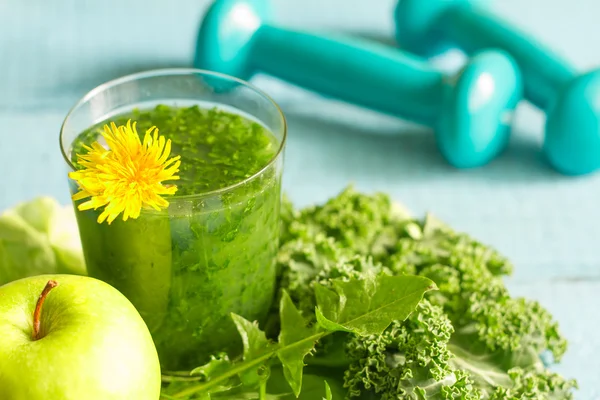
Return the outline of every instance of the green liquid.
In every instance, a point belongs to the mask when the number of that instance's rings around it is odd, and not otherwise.
[[[112,118],[82,133],[73,144],[73,154],[82,153],[82,144],[89,144],[97,139],[103,125],[109,121],[124,125],[128,119],[136,122],[140,137],[150,126],[158,126],[160,134],[173,141],[172,156],[181,155],[180,180],[171,182],[178,185],[177,196],[199,194],[225,188],[243,181],[260,171],[260,175],[225,192],[183,199],[171,199],[169,208],[160,212],[146,211],[137,219],[124,222],[119,218],[110,225],[95,222],[100,211],[76,211],[87,265],[90,275],[105,281],[117,288],[132,301],[148,325],[158,350],[163,370],[178,370],[192,368],[206,361],[211,354],[222,350],[234,354],[241,350],[241,342],[229,315],[234,312],[250,320],[263,321],[273,299],[275,283],[275,257],[278,245],[281,159],[269,165],[277,153],[279,144],[272,134],[261,125],[238,115],[214,109],[210,110],[197,107],[177,108],[161,105],[151,110],[138,110]],[[78,190],[73,183],[72,191]]]

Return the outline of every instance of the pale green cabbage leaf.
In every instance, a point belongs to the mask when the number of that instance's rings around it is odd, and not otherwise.
[[[86,270],[74,211],[72,205],[62,206],[53,198],[45,196],[36,198],[30,201],[21,203],[12,208],[0,213],[0,285],[26,277],[44,274],[67,274],[86,275]]]

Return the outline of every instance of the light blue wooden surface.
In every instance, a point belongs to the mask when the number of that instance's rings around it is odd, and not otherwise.
[[[600,174],[576,179],[560,177],[545,166],[540,158],[542,116],[527,106],[520,107],[510,149],[498,160],[483,169],[459,172],[446,166],[436,151],[430,131],[320,97],[261,75],[253,81],[271,94],[282,106],[289,120],[289,135],[284,188],[299,205],[325,200],[352,181],[362,190],[386,190],[417,213],[431,210],[457,228],[492,244],[514,260],[517,270],[510,284],[514,293],[538,299],[558,317],[572,345],[558,371],[580,380],[579,400],[600,400],[600,319],[600,224]],[[65,172],[58,146],[58,131],[64,115],[77,98],[97,84],[124,74],[157,67],[190,66],[195,32],[208,0],[53,0],[0,0],[0,209],[44,193],[68,202]],[[600,64],[600,25],[596,24],[600,5],[596,0],[502,0],[492,6],[496,11],[550,43],[583,70]],[[274,0],[275,16],[282,23],[294,27],[349,31],[384,38],[391,37],[393,0]],[[456,66],[457,57],[437,61],[443,68]]]

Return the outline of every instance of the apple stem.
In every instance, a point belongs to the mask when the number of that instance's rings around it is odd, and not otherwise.
[[[38,299],[34,313],[33,318],[33,333],[32,338],[34,341],[39,340],[41,320],[40,321],[42,307],[45,300],[50,291],[57,286],[59,286],[57,282],[53,280],[49,280],[43,290]]]

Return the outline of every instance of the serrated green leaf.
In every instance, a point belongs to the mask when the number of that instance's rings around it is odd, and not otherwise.
[[[243,347],[243,357],[244,361],[253,360],[270,351],[273,345],[266,337],[265,333],[260,329],[257,322],[251,322],[236,314],[232,313],[231,316],[242,339]],[[267,379],[269,374],[269,368],[264,362],[240,373],[239,375],[243,385],[254,386]]]
[[[297,398],[302,388],[302,376],[304,365],[304,358],[314,349],[315,341],[302,341],[306,338],[309,337],[315,333],[314,329],[308,328],[305,320],[292,301],[287,292],[283,291],[280,307],[281,331],[279,337],[279,343],[282,348],[278,353],[278,357],[283,365],[285,377]],[[289,346],[294,343],[298,343],[298,346]]]
[[[329,321],[338,321],[340,316],[340,308],[341,306],[340,297],[338,293],[322,285],[315,285],[314,289],[317,306],[316,311],[317,320],[320,315],[322,319],[325,318],[321,311],[322,310],[327,310]],[[330,329],[322,325],[326,330],[336,330],[334,329]],[[340,330],[345,330],[342,326]]]
[[[243,356],[244,360],[252,359],[265,352],[271,345],[264,332],[259,327],[257,322],[251,322],[240,316],[234,313],[231,313],[232,318],[241,337],[243,345]]]
[[[376,277],[368,276],[364,279],[347,281],[339,280],[333,280],[334,291],[323,288],[316,289],[317,297],[317,305],[316,314],[319,325],[329,331],[337,331],[342,330],[355,333],[362,336],[380,334],[395,320],[404,320],[414,311],[426,292],[435,288],[435,284],[427,278],[416,276],[393,276],[381,275]],[[338,301],[333,301],[335,294]]]
[[[321,327],[327,331],[334,332],[352,332],[351,330],[338,323],[334,322],[326,317],[324,315],[318,306],[315,311],[317,322]]]
[[[213,376],[217,375],[227,370],[232,364],[228,357],[225,353],[220,354],[211,356],[209,362],[192,370],[189,375],[195,376],[199,375],[203,376],[208,380]]]
[[[281,334],[277,345],[270,343],[265,334],[257,325],[236,314],[231,314],[244,343],[243,362],[234,364],[219,376],[179,392],[176,397],[190,395],[196,393],[211,393],[215,387],[238,375],[243,384],[251,388],[255,388],[268,379],[268,361],[276,355],[284,365],[284,374],[295,395],[298,396],[302,387],[302,370],[304,366],[304,358],[313,348],[316,342],[336,331],[344,330],[364,335],[381,333],[393,320],[404,320],[416,307],[425,292],[435,287],[432,281],[424,277],[412,276],[404,276],[394,277],[384,275],[376,277],[372,276],[366,279],[333,280],[335,292],[317,285],[317,311],[320,320],[319,324],[324,330],[307,328],[304,319],[287,294],[283,293],[280,313],[281,325]]]

